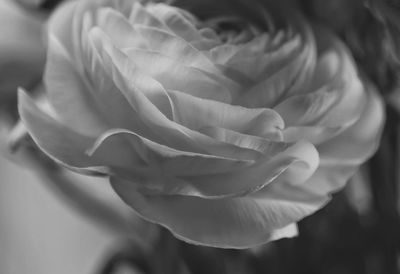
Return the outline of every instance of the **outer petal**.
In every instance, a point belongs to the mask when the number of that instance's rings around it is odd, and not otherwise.
[[[82,55],[88,75],[85,79],[90,79],[92,99],[92,103],[97,105],[98,109],[102,112],[112,127],[131,129],[141,135],[156,141],[160,141],[160,139],[154,131],[147,126],[139,117],[108,74],[106,70],[105,65],[101,57],[101,53],[97,49],[97,40],[90,35],[87,29],[91,23],[92,22],[85,22],[82,34]],[[151,88],[155,87],[150,83]],[[85,17],[88,19],[91,17]]]
[[[314,78],[314,87],[318,89],[316,92],[291,97],[284,101],[275,108],[284,118],[288,126],[305,125],[318,125],[322,126],[335,127],[352,124],[358,119],[365,105],[365,95],[363,86],[357,75],[351,56],[347,52],[343,45],[332,37],[329,37],[332,45],[332,51],[327,51],[321,56]],[[321,88],[317,85],[322,82],[324,83]]]
[[[331,193],[342,188],[351,176],[356,172],[359,165],[366,161],[375,151],[379,143],[380,135],[383,126],[384,116],[384,111],[383,102],[373,89],[369,89],[367,94],[368,102],[359,121],[341,134],[327,142],[317,147],[320,154],[320,165],[312,177],[303,184],[298,185],[272,184],[254,195],[267,198],[272,197],[278,198],[281,197],[288,200],[297,201],[305,203],[312,203],[316,210],[329,201]]]
[[[299,143],[289,147],[278,144],[270,144],[276,147],[275,155],[266,155],[257,162],[250,162],[179,151],[151,142],[131,132],[119,131],[113,131],[103,137],[94,149],[94,156],[97,150],[108,146],[109,141],[118,143],[118,139],[129,140],[131,145],[126,149],[135,155],[139,155],[145,166],[154,171],[145,177],[132,173],[130,184],[132,190],[139,189],[145,193],[162,194],[176,194],[214,198],[218,198],[230,196],[239,196],[256,191],[272,182],[289,181],[299,184],[306,180],[315,170],[318,164],[318,154],[312,145],[304,143]]]
[[[57,37],[60,42],[66,49],[70,55],[74,58],[76,57],[75,52],[75,47],[74,43],[76,42],[73,38],[72,40],[73,34],[73,20],[77,5],[78,1],[67,1],[62,3],[60,7],[54,11],[53,15],[50,18],[48,22],[48,29],[49,33]]]
[[[111,180],[112,186],[125,202],[134,208],[144,218],[167,227],[178,237],[191,243],[228,248],[245,248],[261,244],[276,238],[276,231],[295,222],[314,211],[314,207],[304,203],[297,203],[289,200],[255,199],[249,197],[212,200],[186,196],[144,195],[131,189],[130,184]]]
[[[382,100],[372,86],[367,86],[366,95],[366,99],[367,103],[364,108],[357,122],[345,131],[335,138],[318,146],[318,149],[323,156],[324,162],[329,163],[338,163],[357,166],[364,162],[367,158],[371,156],[376,149],[379,143],[381,133],[385,119],[384,108]]]
[[[90,92],[89,87],[84,81],[78,72],[67,53],[56,37],[50,35],[49,40],[49,45],[47,62],[45,76],[45,80],[49,98],[57,113],[66,124],[81,133],[91,136],[96,136],[107,129],[106,119],[96,106]]]
[[[57,162],[80,171],[84,169],[95,171],[102,173],[108,172],[110,168],[103,167],[124,167],[135,166],[138,162],[137,158],[133,155],[128,153],[125,148],[127,143],[122,142],[115,142],[110,145],[96,157],[90,157],[87,152],[90,147],[95,143],[95,139],[82,135],[60,124],[37,107],[33,100],[28,97],[23,91],[19,91],[19,112],[22,120],[35,142],[46,154]]]

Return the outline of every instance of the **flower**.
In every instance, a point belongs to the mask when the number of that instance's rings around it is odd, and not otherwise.
[[[22,86],[28,88],[40,81],[45,62],[46,51],[42,35],[43,16],[33,12],[29,12],[12,0],[0,0],[0,103],[7,103],[8,99],[16,97],[17,86]]]
[[[191,11],[162,3],[131,1],[69,1],[57,10],[49,22],[49,46],[45,77],[48,97],[55,110],[50,113],[42,110],[21,90],[19,100],[20,115],[35,142],[46,154],[59,163],[79,172],[106,174],[117,194],[143,218],[167,227],[178,237],[192,243],[219,247],[244,248],[297,234],[296,222],[319,209],[329,201],[331,193],[341,188],[356,170],[376,149],[384,117],[382,102],[371,86],[362,83],[348,49],[331,33],[322,27],[309,25],[299,13],[275,6],[233,5],[223,5],[216,15],[210,15],[204,7],[209,2],[192,1]]]

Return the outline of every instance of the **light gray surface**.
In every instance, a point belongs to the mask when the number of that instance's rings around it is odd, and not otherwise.
[[[34,174],[0,157],[0,274],[21,274],[25,273],[36,274],[91,274],[113,243],[113,237],[102,230],[96,228],[94,224],[90,223],[64,204],[36,178]]]

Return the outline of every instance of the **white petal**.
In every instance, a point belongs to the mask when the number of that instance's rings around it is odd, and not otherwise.
[[[207,136],[191,130],[170,120],[155,107],[135,86],[133,82],[128,81],[128,79],[135,79],[135,69],[125,55],[110,44],[101,36],[101,32],[93,32],[93,35],[98,35],[99,43],[104,43],[99,49],[103,49],[103,59],[107,64],[105,67],[115,83],[130,103],[132,107],[137,113],[139,118],[147,124],[154,132],[158,132],[168,146],[182,150],[217,155],[225,157],[243,159],[254,159],[254,151],[219,142]]]
[[[91,90],[93,101],[104,114],[104,116],[108,121],[112,127],[132,129],[139,134],[155,140],[160,140],[157,136],[138,116],[132,107],[115,84],[107,72],[103,61],[97,48],[99,47],[102,50],[96,38],[89,33],[82,35],[83,50],[87,72],[87,76],[92,86]]]
[[[153,27],[165,30],[169,30],[169,28],[161,21],[160,20],[145,9],[140,2],[136,1],[134,2],[131,12],[129,16],[129,22],[133,25],[135,25],[140,24],[140,25]]]
[[[383,104],[382,100],[373,88],[369,87],[366,95],[367,103],[364,108],[359,120],[345,131],[336,137],[320,145],[318,149],[323,157],[323,161],[327,163],[333,164],[337,163],[356,166],[364,162],[367,158],[371,156],[378,146],[385,116]]]
[[[181,92],[172,91],[168,91],[172,100],[175,105],[175,113],[177,121],[181,124],[191,129],[197,130],[206,127],[220,127],[240,132],[244,134],[253,135],[265,138],[279,138],[281,131],[284,127],[284,123],[280,116],[274,111],[270,109],[251,109],[227,104],[211,100],[198,98]]]
[[[73,38],[73,27],[74,15],[77,9],[77,1],[68,1],[61,4],[54,12],[50,18],[48,22],[48,30],[50,34],[56,36],[60,42],[66,49],[71,56],[75,58],[76,57],[75,52],[75,47],[74,43],[76,42]]]
[[[186,18],[178,8],[166,5],[167,4],[160,3],[148,6],[146,9],[156,17],[163,21],[170,29],[172,31],[187,41],[198,40],[202,38],[196,27]]]
[[[132,166],[136,162],[134,158],[124,150],[124,145],[119,143],[114,143],[113,146],[109,146],[104,152],[96,157],[91,157],[87,154],[87,150],[94,144],[95,139],[80,134],[62,125],[46,114],[37,107],[32,99],[31,100],[23,91],[19,91],[19,112],[22,120],[36,144],[50,157],[61,164],[78,171],[89,170],[100,172],[102,173],[109,172],[109,168],[104,167],[121,167]]]
[[[155,28],[140,26],[133,27],[138,31],[143,38],[147,41],[149,49],[153,51],[159,52],[164,55],[177,60],[183,63],[184,65],[201,69],[207,71],[211,73],[215,73],[220,72],[215,66],[203,53],[199,51],[184,40],[168,32]]]
[[[132,133],[120,131],[107,137],[105,141],[124,136],[128,138],[133,146],[147,163],[152,171],[149,175],[140,177],[134,173],[124,179],[115,178],[114,181],[129,185],[133,192],[139,188],[140,192],[156,195],[176,195],[195,196],[214,199],[241,196],[258,191],[270,184],[278,184],[288,181],[292,184],[301,184],[311,176],[318,164],[318,154],[313,146],[303,143],[299,143],[287,148],[283,145],[278,149],[279,144],[275,144],[277,155],[266,155],[256,163],[250,163],[201,155],[179,152],[151,143],[144,139],[140,139]]]
[[[127,55],[138,68],[144,72],[149,74],[163,85],[166,89],[177,90],[202,98],[206,98],[230,103],[232,95],[231,91],[222,83],[218,82],[216,78],[212,77],[200,70],[192,67],[185,66],[183,63],[156,52],[136,49],[126,49],[125,51]]]
[[[276,155],[266,155],[258,161],[253,163],[187,153],[172,150],[149,142],[129,132],[118,131],[104,139],[106,146],[107,141],[124,136],[130,140],[132,145],[145,161],[153,172],[145,177],[132,173],[132,177],[114,178],[114,182],[126,185],[133,191],[138,191],[155,195],[172,195],[176,194],[188,196],[195,196],[214,199],[219,198],[236,197],[255,192],[271,184],[289,183],[294,185],[301,184],[313,174],[318,164],[318,155],[312,145],[304,143],[299,143],[289,147],[282,146],[278,149],[279,144],[275,144],[276,150]]]
[[[45,81],[48,94],[50,101],[57,113],[64,122],[78,132],[90,136],[95,136],[106,130],[108,126],[103,115],[97,108],[95,104],[95,100],[92,95],[87,85],[80,75],[66,51],[56,38],[50,34],[49,41],[49,45],[45,77]]]
[[[268,242],[276,237],[275,230],[284,228],[316,210],[311,205],[282,200],[254,199],[248,197],[212,200],[186,196],[144,195],[134,191],[127,184],[111,181],[114,188],[124,201],[134,208],[139,214],[150,221],[158,223],[168,228],[179,238],[192,243],[217,247],[232,248],[246,248]]]

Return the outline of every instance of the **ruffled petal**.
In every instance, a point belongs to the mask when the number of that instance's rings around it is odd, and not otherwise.
[[[313,56],[311,52],[313,52],[312,47],[304,49],[294,57],[282,55],[285,63],[284,66],[280,65],[278,70],[274,72],[265,72],[265,75],[269,75],[268,78],[260,82],[244,93],[240,97],[236,99],[237,104],[249,107],[272,107],[289,94],[295,91],[298,92],[302,91],[300,87],[306,85],[305,77],[309,75],[309,71],[313,70],[312,66],[308,66],[306,62],[312,62]],[[302,70],[308,68],[304,71]]]
[[[153,77],[163,85],[166,89],[175,90],[179,90],[197,97],[210,99],[225,102],[231,102],[232,94],[230,90],[222,83],[218,82],[215,77],[212,77],[200,70],[192,67],[185,66],[183,63],[156,52],[130,48],[125,50],[126,54],[139,69]]]
[[[19,112],[22,120],[36,144],[51,158],[57,162],[69,168],[79,171],[94,171],[102,173],[109,173],[109,167],[123,167],[132,166],[138,161],[131,155],[126,152],[124,143],[114,143],[95,157],[88,156],[87,150],[95,144],[95,139],[80,134],[62,125],[51,117],[39,109],[31,98],[22,91],[19,91]]]
[[[103,60],[107,64],[103,67],[108,70],[109,77],[112,77],[113,81],[124,95],[136,113],[138,118],[145,123],[156,133],[161,133],[160,137],[164,139],[164,143],[174,148],[181,150],[215,155],[232,158],[245,159],[253,159],[257,157],[258,153],[249,149],[245,149],[228,144],[219,142],[207,136],[195,131],[189,129],[170,120],[153,105],[135,85],[136,73],[135,68],[130,61],[122,52],[117,50],[106,38],[102,33],[100,29],[95,30],[91,32],[93,39],[97,39],[98,48],[102,53]]]
[[[308,179],[315,170],[318,164],[318,154],[312,144],[300,143],[288,147],[279,143],[273,144],[276,155],[266,155],[255,163],[178,151],[153,143],[130,132],[116,131],[105,137],[99,147],[106,145],[108,141],[124,137],[130,140],[135,154],[141,155],[142,158],[153,172],[144,177],[134,173],[124,179],[130,183],[133,190],[138,189],[142,192],[161,195],[178,195],[197,196],[205,198],[217,198],[242,196],[256,191],[271,183],[278,183],[282,181],[290,181],[294,184],[299,184]]]
[[[50,34],[48,48],[47,62],[45,76],[45,83],[50,101],[61,120],[78,132],[85,135],[91,136],[95,136],[105,131],[108,127],[102,114],[94,104],[94,100],[85,81],[81,77],[65,49],[56,38]]]
[[[96,104],[99,110],[101,110],[111,127],[131,129],[141,135],[154,140],[160,141],[160,139],[138,116],[129,103],[108,74],[103,61],[97,48],[98,46],[97,40],[89,33],[93,32],[84,26],[82,36],[82,52],[83,52],[82,56],[85,61],[87,73],[90,75],[85,79],[90,79],[91,89],[93,104]],[[150,83],[148,84],[152,87],[155,86]],[[90,25],[90,21],[86,23]],[[164,103],[162,100],[160,104]]]
[[[74,42],[78,42],[71,38],[73,35],[73,29],[72,25],[73,20],[77,7],[77,1],[68,1],[61,4],[62,6],[55,10],[49,20],[48,25],[49,26],[48,31],[50,34],[56,36],[60,42],[66,49],[70,55],[74,58],[76,57],[75,52],[75,47]]]
[[[264,199],[255,199],[248,197],[211,200],[188,196],[148,195],[132,190],[129,183],[111,180],[112,186],[122,199],[143,217],[148,220],[162,225],[168,228],[178,237],[191,243],[227,248],[244,248],[262,244],[276,238],[280,235],[276,230],[284,228],[316,210],[308,204],[284,200]]]
[[[284,101],[275,108],[284,118],[288,126],[299,125],[314,125],[331,127],[348,126],[355,122],[359,117],[366,103],[364,88],[356,73],[354,64],[352,63],[350,55],[346,52],[343,46],[336,41],[334,41],[335,52],[331,51],[326,52],[320,59],[316,72],[314,85],[318,88],[318,83],[322,82],[326,83],[315,92],[297,96],[293,96]]]
[[[296,36],[277,47],[276,46],[269,50],[264,48],[256,49],[250,44],[242,46],[238,51],[225,61],[224,65],[235,69],[253,79],[258,80],[265,77],[265,75],[270,75],[289,61],[291,57],[293,58],[301,45],[300,37]],[[252,43],[256,43],[258,47],[266,43],[262,39],[268,39],[268,36],[261,36],[253,39]]]
[[[207,57],[200,52],[183,39],[167,31],[154,27],[138,25],[131,25],[121,14],[110,8],[102,8],[96,13],[97,17],[97,24],[110,38],[117,47],[122,49],[126,48],[147,49],[151,51],[155,51],[181,62],[185,65],[200,68],[215,74],[218,70]]]
[[[330,194],[343,188],[351,176],[355,174],[360,164],[366,161],[375,151],[379,143],[379,137],[382,130],[384,118],[384,108],[382,100],[373,89],[368,89],[367,97],[368,102],[359,121],[336,137],[316,147],[320,154],[320,164],[316,172],[305,183],[296,186],[281,184],[272,184],[256,194],[263,197],[281,197],[290,201],[297,201],[305,203],[313,202],[316,209],[321,207],[330,200]]]
[[[172,34],[168,32],[155,28],[140,26],[133,26],[147,42],[148,47],[150,50],[158,52],[173,59],[175,59],[181,62],[186,66],[193,67],[207,71],[211,73],[215,73],[219,71],[215,66],[206,56],[184,40],[179,37]]]
[[[189,42],[195,40],[199,40],[202,38],[201,35],[197,29],[193,24],[188,18],[184,16],[185,11],[183,11],[178,8],[167,5],[162,3],[156,4],[147,6],[147,10],[154,16],[158,18],[169,27],[169,29],[182,38]]]
[[[322,158],[324,163],[339,163],[349,165],[357,166],[364,162],[367,158],[371,156],[378,146],[383,125],[385,119],[384,108],[382,100],[373,88],[374,87],[368,86],[366,92],[366,98],[367,104],[365,105],[358,121],[346,130],[336,137],[318,146],[318,149],[323,157]]]
[[[115,45],[119,48],[131,47],[142,48],[147,48],[147,41],[143,39],[134,31],[133,27],[127,19],[119,12],[109,7],[103,7],[105,8],[98,9],[94,15],[93,13],[94,21],[94,25],[99,27],[108,35]]]
[[[281,130],[284,128],[284,123],[280,116],[274,111],[270,109],[250,109],[239,106],[235,106],[215,101],[198,98],[178,91],[168,91],[169,94],[175,106],[175,115],[177,122],[191,129],[196,130],[206,127],[220,127],[246,134],[275,140],[280,139]]]
[[[143,6],[140,2],[136,1],[137,2],[133,3],[132,9],[130,14],[128,18],[129,22],[133,25],[137,25],[138,24],[140,25],[152,27],[165,30],[169,30],[169,28],[160,20],[149,12]]]

